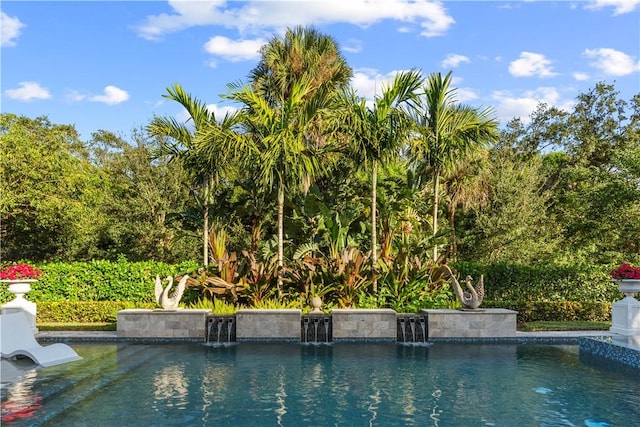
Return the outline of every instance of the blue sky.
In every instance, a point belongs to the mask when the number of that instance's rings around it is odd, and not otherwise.
[[[613,84],[626,101],[640,92],[640,0],[548,1],[447,1],[443,2],[386,0],[258,1],[5,1],[1,1],[1,111],[31,117],[46,115],[55,124],[74,124],[84,140],[101,128],[127,138],[133,129],[147,124],[155,115],[185,118],[178,104],[161,98],[170,84],[179,83],[192,95],[210,105],[219,114],[234,107],[221,99],[229,82],[245,81],[250,70],[257,64],[259,46],[294,25],[311,25],[335,38],[354,73],[352,84],[360,95],[370,98],[396,71],[417,68],[426,74],[452,70],[459,101],[475,106],[493,106],[502,125],[515,116],[526,119],[539,102],[571,110],[577,95],[602,81]]]

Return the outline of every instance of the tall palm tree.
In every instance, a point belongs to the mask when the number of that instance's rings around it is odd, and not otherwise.
[[[177,102],[184,107],[189,116],[186,123],[167,117],[154,117],[146,129],[150,135],[158,137],[168,137],[175,142],[166,144],[162,147],[164,152],[181,161],[191,175],[194,182],[201,190],[203,211],[203,265],[208,267],[209,239],[209,210],[212,203],[213,190],[225,166],[224,150],[219,150],[217,155],[206,155],[199,148],[199,140],[205,138],[204,133],[213,127],[227,129],[235,123],[235,116],[226,114],[222,121],[218,122],[213,111],[209,110],[205,103],[193,97],[184,91],[181,85],[177,83],[167,88],[167,92],[163,97]]]
[[[402,107],[410,101],[417,102],[418,90],[423,82],[420,72],[416,70],[398,73],[391,84],[384,86],[380,95],[376,95],[372,107],[368,106],[365,99],[357,97],[353,91],[343,92],[337,111],[336,118],[339,126],[349,137],[352,144],[350,150],[357,163],[371,171],[371,255],[372,269],[375,273],[378,261],[377,250],[377,172],[379,163],[383,162],[398,154],[410,127],[410,120]],[[377,283],[374,273],[373,291],[377,293]]]
[[[417,134],[413,140],[410,149],[411,160],[420,173],[431,172],[433,187],[433,214],[432,237],[436,238],[438,231],[438,221],[440,180],[444,170],[460,159],[477,149],[498,138],[497,122],[493,117],[493,112],[489,107],[482,110],[458,104],[455,95],[455,89],[450,88],[451,80],[451,71],[444,76],[440,73],[431,73],[426,82],[423,95],[418,102],[412,105],[412,116],[417,125]],[[433,261],[438,262],[438,245],[434,242],[433,253]]]
[[[460,159],[444,171],[442,178],[443,193],[448,197],[447,210],[450,237],[446,254],[448,260],[455,261],[457,257],[457,236],[455,226],[455,216],[458,208],[462,208],[463,212],[488,206],[490,199],[490,188],[489,149],[480,149],[470,155]]]
[[[281,296],[282,268],[284,263],[283,242],[284,206],[285,194],[297,187],[308,187],[327,166],[320,155],[327,152],[329,146],[321,116],[336,91],[346,85],[352,73],[334,40],[329,36],[319,33],[312,27],[297,27],[286,31],[283,37],[275,37],[262,47],[260,61],[250,74],[250,85],[230,85],[231,93],[229,97],[244,104],[242,114],[246,132],[252,140],[258,156],[256,165],[260,182],[266,188],[277,188],[278,220],[278,291]]]
[[[291,89],[287,99],[275,98],[275,103],[270,103],[259,93],[248,86],[231,86],[231,98],[242,103],[244,107],[240,114],[248,136],[252,138],[257,155],[254,164],[257,169],[257,178],[263,187],[269,189],[277,189],[278,220],[278,264],[280,273],[284,265],[283,240],[285,194],[305,186],[324,171],[322,160],[322,150],[308,143],[307,139],[309,127],[318,112],[319,104],[306,100],[312,89],[309,83],[296,83]],[[282,296],[282,276],[278,274],[278,295]]]
[[[341,53],[335,40],[330,36],[319,32],[311,26],[298,26],[293,29],[289,28],[283,37],[275,36],[261,48],[261,59],[258,64],[251,72],[249,76],[252,88],[272,104],[289,98],[292,94],[293,86],[302,81],[306,81],[309,85],[311,90],[304,96],[325,99],[333,94],[338,88],[345,87],[352,75],[352,70]]]

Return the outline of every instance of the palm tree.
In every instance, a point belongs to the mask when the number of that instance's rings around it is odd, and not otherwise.
[[[417,91],[423,82],[420,72],[413,70],[411,71],[398,73],[391,84],[383,87],[381,95],[376,95],[372,107],[368,106],[365,99],[357,97],[353,91],[343,92],[336,115],[338,125],[349,137],[352,145],[350,149],[356,162],[363,167],[371,170],[371,254],[372,270],[374,274],[373,285],[373,291],[377,293],[377,283],[375,276],[378,261],[377,250],[377,172],[379,163],[383,162],[399,154],[400,148],[409,129],[410,122],[402,106],[410,101],[417,102]]]
[[[224,150],[219,150],[215,156],[202,152],[199,148],[199,141],[203,139],[206,131],[210,131],[212,127],[225,129],[231,127],[235,122],[234,116],[227,114],[220,124],[216,119],[214,112],[209,110],[205,103],[193,97],[185,92],[181,85],[176,83],[167,89],[167,93],[163,97],[177,102],[184,107],[190,117],[186,123],[180,122],[174,118],[160,117],[154,117],[146,129],[150,135],[158,137],[168,137],[173,140],[173,144],[168,143],[163,146],[163,151],[175,159],[179,159],[190,173],[196,185],[201,188],[202,193],[203,219],[203,266],[208,267],[209,235],[209,209],[212,202],[213,189],[225,167],[225,161]],[[188,122],[192,122],[192,127],[188,127]]]
[[[304,96],[325,99],[333,94],[339,88],[345,87],[352,75],[352,70],[347,63],[334,39],[330,36],[320,33],[312,27],[298,26],[292,29],[290,27],[282,38],[276,36],[261,48],[261,59],[257,66],[251,71],[249,78],[253,89],[272,104],[289,98],[292,94],[293,86],[302,81],[306,81],[312,89]]]
[[[237,137],[244,138],[249,137],[253,142],[258,158],[254,163],[258,169],[258,179],[265,188],[277,189],[278,221],[278,292],[281,297],[282,274],[284,262],[283,243],[284,206],[285,194],[297,187],[307,188],[328,166],[321,154],[328,152],[329,146],[321,116],[335,92],[346,85],[352,73],[334,40],[329,36],[319,33],[311,27],[288,29],[282,38],[276,36],[261,48],[261,60],[250,74],[250,85],[230,85],[231,93],[228,97],[245,105],[242,111],[245,134]],[[248,155],[245,160],[253,157]]]
[[[307,142],[308,130],[318,110],[318,104],[306,100],[312,89],[308,83],[298,83],[293,86],[287,100],[274,98],[275,103],[271,104],[259,93],[247,86],[231,86],[231,98],[245,105],[240,114],[247,134],[253,141],[257,155],[254,164],[257,169],[257,178],[263,187],[277,190],[278,222],[278,266],[281,273],[284,263],[283,245],[284,203],[286,193],[307,185],[323,172],[322,151]],[[282,276],[278,274],[278,295],[282,296]]]
[[[453,164],[447,169],[442,177],[442,185],[444,194],[448,197],[447,215],[449,223],[450,237],[449,245],[446,254],[448,260],[455,261],[457,257],[457,238],[455,226],[455,215],[459,207],[465,212],[474,209],[484,208],[489,204],[490,192],[489,150],[481,149]]]
[[[498,138],[497,123],[490,108],[481,110],[456,103],[455,90],[450,88],[451,71],[443,77],[441,73],[433,73],[428,77],[424,90],[424,96],[416,103],[412,105],[412,115],[417,127],[417,134],[413,140],[410,149],[411,160],[420,173],[430,172],[433,184],[433,214],[432,237],[436,238],[438,231],[438,221],[440,182],[443,172],[455,162],[477,149]],[[433,261],[438,262],[438,245],[434,242],[433,253]]]

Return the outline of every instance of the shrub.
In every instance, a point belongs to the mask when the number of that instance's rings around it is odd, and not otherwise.
[[[83,323],[102,323],[115,322],[117,319],[117,312],[124,309],[137,308],[152,308],[156,305],[152,303],[143,303],[121,302],[103,301],[97,302],[73,301],[60,302],[54,301],[52,302],[38,302],[37,307],[37,322],[46,323],[70,323],[74,322]]]
[[[518,312],[517,318],[519,322],[548,321],[611,321],[611,302],[587,302],[565,301],[538,301],[534,302],[518,301],[485,301],[482,306],[488,308],[503,308],[513,310]]]
[[[500,263],[484,265],[466,262],[452,264],[462,278],[469,274],[475,279],[483,273],[485,286],[485,300],[500,301],[604,301],[612,302],[620,299],[622,295],[615,286],[611,284],[609,274],[611,266],[528,266]]]
[[[195,262],[185,262],[175,265],[152,261],[138,262],[130,262],[121,260],[116,262],[108,261],[75,262],[69,263],[59,262],[45,263],[37,266],[43,272],[39,281],[32,284],[32,289],[28,295],[28,298],[39,303],[46,301],[122,301],[150,303],[154,301],[154,290],[155,276],[181,275],[196,270],[198,266]],[[7,291],[6,287],[0,287],[0,301],[8,301],[14,296]]]

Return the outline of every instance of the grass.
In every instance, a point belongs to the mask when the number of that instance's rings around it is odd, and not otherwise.
[[[611,322],[591,321],[566,321],[562,322],[558,321],[538,321],[532,322],[525,323],[520,326],[519,330],[526,332],[543,331],[567,331],[590,330],[608,330],[611,326]]]
[[[41,331],[117,331],[117,322],[107,322],[105,323],[38,323],[37,328]]]

